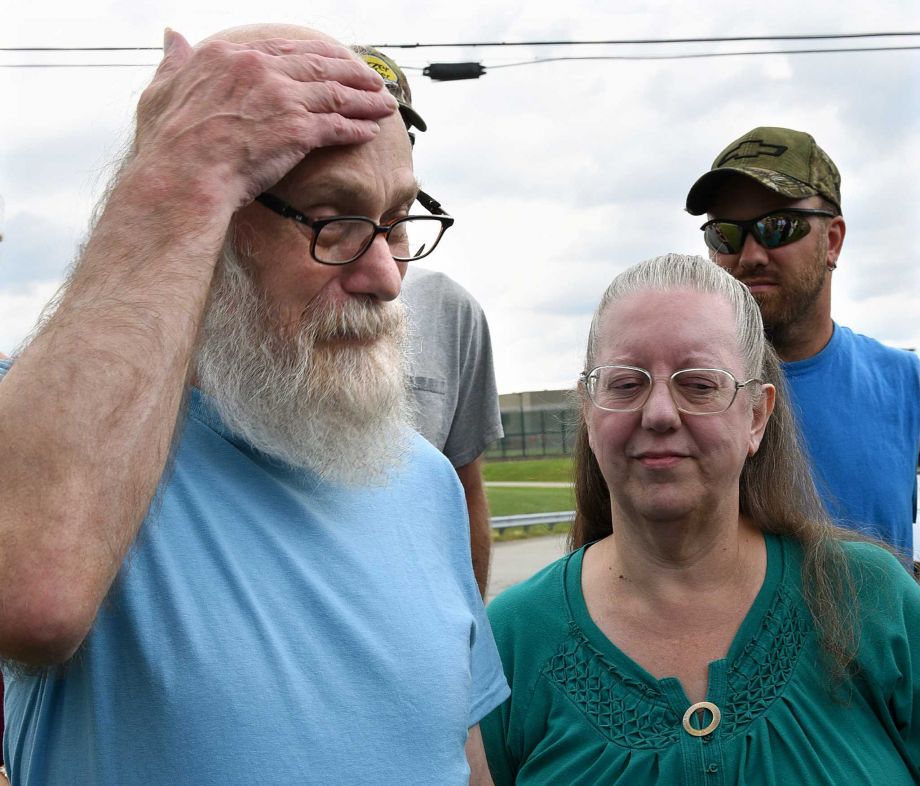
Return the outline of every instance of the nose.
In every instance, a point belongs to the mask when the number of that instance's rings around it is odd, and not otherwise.
[[[342,287],[348,294],[370,296],[383,301],[394,300],[400,292],[402,279],[406,268],[407,262],[397,262],[394,258],[385,237],[381,234],[376,237],[364,253],[354,262],[343,266]]]
[[[765,264],[768,260],[768,254],[766,249],[757,241],[752,233],[748,232],[745,237],[738,259],[738,265],[741,267],[753,267]]]
[[[657,379],[653,381],[649,396],[642,408],[642,427],[652,431],[662,432],[671,430],[681,426],[681,416],[672,396],[668,382],[663,379]]]

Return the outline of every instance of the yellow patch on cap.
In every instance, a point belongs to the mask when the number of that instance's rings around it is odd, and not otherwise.
[[[384,61],[375,55],[367,54],[363,56],[366,63],[372,68],[385,80],[389,82],[398,82],[397,76],[393,69]]]

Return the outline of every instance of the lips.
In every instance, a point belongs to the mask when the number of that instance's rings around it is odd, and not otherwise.
[[[778,283],[774,280],[759,278],[741,278],[740,281],[749,288],[750,292],[764,291],[770,289],[774,289],[778,287]]]
[[[674,452],[653,451],[637,454],[634,458],[643,466],[650,469],[665,469],[673,467],[677,465],[687,458],[686,454]]]

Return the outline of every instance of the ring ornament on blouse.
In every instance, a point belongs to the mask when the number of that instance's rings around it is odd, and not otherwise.
[[[683,717],[683,726],[686,732],[691,735],[697,737],[702,737],[712,733],[719,726],[721,718],[721,713],[718,707],[713,703],[706,701],[702,701],[696,703],[689,707]],[[694,728],[691,724],[692,717],[697,713],[701,714],[707,710],[712,714],[712,721],[704,728],[700,729]]]

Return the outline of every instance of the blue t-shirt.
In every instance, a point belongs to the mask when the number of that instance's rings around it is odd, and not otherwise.
[[[835,324],[831,340],[819,354],[805,360],[783,364],[798,422],[811,460],[817,486],[830,514],[839,524],[880,537],[906,555],[912,555],[912,528],[917,506],[917,463],[920,446],[920,360],[914,353],[884,346],[877,341]]]
[[[7,665],[5,757],[15,784],[80,786],[290,784],[466,784],[468,773],[463,747],[468,729],[509,694],[471,568],[463,493],[451,464],[416,434],[403,466],[385,488],[343,488],[265,458],[225,431],[202,395],[194,390],[175,457],[141,530],[82,648],[58,675],[27,675]]]

